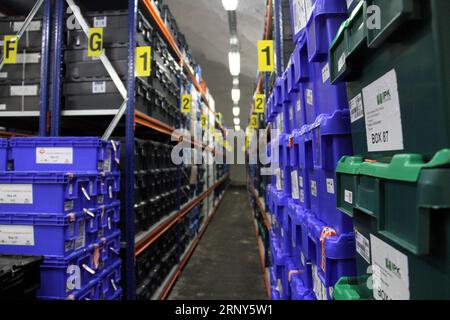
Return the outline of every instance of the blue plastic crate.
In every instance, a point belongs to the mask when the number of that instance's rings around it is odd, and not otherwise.
[[[102,276],[100,280],[100,293],[99,300],[120,300],[122,294],[122,290],[120,286],[121,278],[121,260],[116,260],[114,264],[109,267],[104,271]]]
[[[284,125],[284,133],[289,134],[290,134],[295,127],[294,114],[292,107],[291,95],[289,91],[288,83],[289,73],[288,74],[289,69],[287,68],[286,72],[283,74],[282,81],[282,97],[284,117],[285,120]]]
[[[107,171],[105,172],[119,171],[120,151],[120,142],[112,141],[104,141],[99,138],[93,137],[41,137],[37,138],[11,138],[10,142],[11,150],[11,157],[15,171],[69,171],[73,172],[82,171]]]
[[[293,54],[293,60],[295,72],[295,77],[294,79],[299,89],[297,100],[297,104],[300,103],[300,112],[297,112],[297,123],[300,127],[301,124],[308,124],[313,123],[316,117],[316,113],[314,107],[315,102],[314,100],[315,96],[314,92],[315,90],[314,85],[315,69],[313,64],[309,63],[308,54],[308,45],[306,36],[302,36],[299,40]]]
[[[335,0],[331,1],[327,0],[317,0],[313,9],[311,18],[309,20],[306,27],[306,32],[308,40],[308,46],[309,60],[313,62],[320,62],[327,58],[330,46],[333,41],[340,26],[344,22],[348,15],[347,2],[346,0]]]
[[[90,285],[101,277],[104,270],[101,260],[100,245],[93,245],[88,248],[80,250],[67,257],[62,258],[52,257],[46,257],[41,267],[41,287],[38,291],[38,299],[54,299],[56,300],[66,299],[71,295],[76,293]]]
[[[290,283],[291,295],[291,300],[300,301],[307,301],[316,300],[315,294],[312,290],[307,288],[304,284],[299,274],[303,271],[299,270],[300,272],[296,274],[292,274]]]
[[[351,277],[356,275],[356,267],[355,252],[356,254],[354,232],[341,234],[318,219],[310,216],[308,228],[309,245],[311,252],[315,251],[315,255],[311,255],[312,272],[314,291],[318,299],[327,300],[332,299],[332,291],[334,286],[339,279],[343,277]]]
[[[295,59],[293,54],[290,61],[291,61],[287,70],[288,76],[288,92],[290,96],[290,108],[289,113],[291,129],[291,133],[298,129],[306,123],[305,114],[303,88],[301,83],[296,80],[295,69]]]
[[[78,250],[95,243],[99,240],[97,236],[99,215],[92,217],[82,212],[78,213],[72,213],[65,215],[26,213],[0,213],[0,227],[1,233],[5,236],[5,240],[0,241],[0,253],[5,254],[38,255],[61,257],[67,256]],[[93,232],[95,236],[89,234]],[[9,242],[6,238],[10,238]]]
[[[290,0],[291,23],[292,29],[292,33],[294,42],[295,44],[302,35],[305,31],[306,25],[311,15],[314,4],[316,0]]]
[[[312,154],[312,150],[311,139],[310,135],[307,130],[308,126],[303,126],[301,130],[295,132],[293,137],[294,147],[293,145],[294,151],[298,158],[298,166],[293,168],[294,174],[294,178],[297,178],[298,185],[299,201],[301,208],[308,209],[311,207],[309,189],[310,189],[309,178],[309,171],[312,166],[312,159],[308,155]]]
[[[274,195],[274,207],[273,222],[273,228],[277,235],[281,235],[281,229],[284,223],[284,218],[285,218],[288,207],[287,206],[287,202],[289,198],[290,197],[283,192],[276,192]]]
[[[8,156],[9,144],[8,139],[0,139],[0,171],[7,171],[8,169]]]
[[[0,212],[21,213],[27,213],[31,212],[38,213],[67,214],[65,213],[79,212],[96,207],[101,183],[100,175],[96,173],[83,173],[75,174],[52,172],[0,172]],[[48,201],[51,194],[52,201]]]
[[[339,110],[330,115],[323,115],[319,116],[314,124],[309,127],[309,133],[311,136],[312,153],[308,152],[306,154],[310,162],[312,157],[313,167],[309,169],[309,173],[311,210],[317,217],[335,229],[339,233],[347,233],[353,231],[353,226],[351,218],[337,209],[336,204],[335,168],[338,162],[343,156],[352,154],[352,144],[350,124],[350,116],[348,110],[343,111]]]
[[[273,273],[271,273],[274,277],[273,281],[281,295],[280,298],[282,300],[288,300],[287,292],[283,288],[283,280],[286,268],[286,264],[288,263],[289,259],[289,254],[283,250],[279,242],[277,235],[272,232],[270,234],[270,248],[271,252]]]
[[[93,281],[90,284],[84,288],[83,289],[74,291],[73,293],[68,295],[65,299],[63,298],[59,298],[59,300],[63,300],[80,301],[95,301],[100,300],[100,294],[101,286],[100,279],[97,280]],[[50,298],[40,297],[40,299],[48,299]]]

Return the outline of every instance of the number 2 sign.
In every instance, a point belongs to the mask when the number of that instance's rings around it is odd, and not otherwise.
[[[258,68],[260,72],[273,72],[275,68],[274,57],[274,42],[271,40],[261,40],[259,41],[258,42]]]
[[[256,96],[255,94],[254,105],[254,112],[258,114],[264,113],[265,111],[265,95],[263,94],[257,94]]]
[[[182,96],[182,113],[190,113],[191,111],[191,95],[189,94],[185,94],[183,95]]]

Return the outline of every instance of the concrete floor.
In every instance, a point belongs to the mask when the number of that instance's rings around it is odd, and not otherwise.
[[[247,193],[244,188],[229,188],[223,201],[210,224],[205,234],[169,296],[168,300],[266,300],[264,284],[252,217],[250,210]]]

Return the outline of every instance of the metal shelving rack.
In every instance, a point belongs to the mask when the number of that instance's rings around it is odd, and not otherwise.
[[[140,253],[185,216],[197,205],[213,193],[216,188],[228,181],[228,175],[223,177],[203,193],[159,223],[148,232],[143,235],[135,236],[134,205],[134,173],[135,169],[134,154],[136,130],[140,128],[148,129],[169,136],[174,132],[175,128],[135,110],[135,96],[131,94],[126,101],[126,108],[124,114],[124,120],[119,118],[124,128],[126,141],[124,146],[126,155],[125,170],[125,203],[121,203],[125,210],[125,232],[122,245],[125,255],[123,263],[125,282],[124,294],[126,299],[131,300],[136,299],[135,260]],[[45,58],[42,63],[40,109],[39,116],[39,135],[60,136],[64,118],[75,116],[110,117],[117,115],[118,110],[107,110],[94,115],[89,113],[66,112],[62,110],[62,70],[63,34],[65,27],[64,17],[68,0],[40,0],[35,3],[43,2],[44,7],[43,20],[44,34],[42,44],[42,53]],[[201,85],[197,82],[193,70],[184,59],[171,34],[165,25],[153,0],[128,0],[127,8],[128,12],[128,39],[127,74],[125,86],[127,93],[135,93],[135,64],[136,30],[138,10],[146,10],[145,14],[154,24],[169,47],[172,54],[177,59],[182,70],[200,94],[202,102],[206,105],[210,112],[213,112]],[[197,237],[189,244],[186,252],[174,270],[167,278],[160,289],[160,293],[154,297],[164,299],[167,295],[203,235],[212,217],[212,213],[203,224]],[[107,10],[123,1],[114,0],[106,3],[90,2],[90,6],[95,6],[97,10]],[[199,141],[192,138],[192,143],[213,154],[222,154],[223,150],[216,150]],[[50,50],[53,46],[51,59],[52,69],[52,84],[50,91],[48,87],[50,71]],[[13,132],[0,132],[1,136],[13,136],[18,135]],[[218,123],[219,129],[226,135],[226,130]],[[49,92],[51,93],[50,101],[51,111],[48,102]],[[100,132],[107,128],[96,128]],[[72,2],[83,2],[83,0],[76,0]],[[20,116],[31,116],[25,113]],[[118,125],[118,120],[113,126]]]
[[[27,118],[38,119],[38,125],[37,129],[39,136],[46,136],[48,132],[49,126],[48,120],[49,118],[49,92],[48,88],[50,69],[49,71],[50,51],[52,4],[52,0],[40,0],[35,2],[35,3],[29,12],[16,12],[8,7],[10,1],[2,5],[1,11],[7,16],[19,14],[27,16],[27,20],[31,21],[42,8],[42,40],[41,59],[40,82],[41,84],[39,98],[39,111],[34,112],[34,111],[23,112],[19,111],[9,112],[4,112],[0,113],[1,120],[8,119],[8,123],[6,126],[10,129],[18,129],[14,126],[18,126],[22,129],[26,129],[28,125],[24,120]],[[19,136],[24,136],[21,134],[17,134],[8,131],[0,134],[2,137]],[[21,33],[26,29],[27,23],[24,23],[22,30],[18,32]],[[2,68],[3,66],[3,62],[1,62]]]

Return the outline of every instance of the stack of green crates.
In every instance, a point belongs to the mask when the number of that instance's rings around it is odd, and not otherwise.
[[[330,49],[330,72],[333,81],[346,81],[351,115],[354,157],[344,157],[337,166],[337,205],[340,210],[353,217],[357,247],[358,278],[340,280],[335,288],[334,297],[338,299],[450,299],[450,18],[450,0],[367,0],[360,2],[349,18],[341,27]]]

